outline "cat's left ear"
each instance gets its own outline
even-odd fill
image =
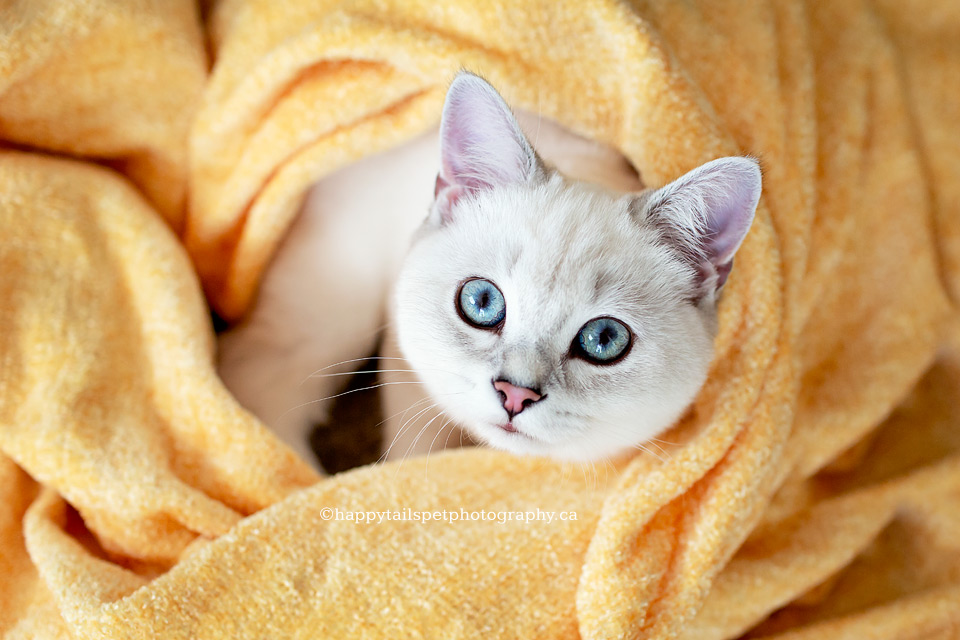
[[[711,297],[723,286],[731,269],[734,256],[751,226],[762,190],[762,177],[759,165],[755,159],[746,157],[726,157],[704,164],[664,187],[640,197],[634,204],[642,219],[654,225],[660,232],[665,241],[672,245],[696,271],[700,298],[706,295]]]
[[[443,111],[440,130],[441,146],[441,168],[437,179],[433,215],[438,216],[438,223],[448,223],[452,218],[454,206],[459,198],[470,193],[503,185],[528,183],[536,175],[540,162],[510,109],[495,89],[481,77],[462,71],[454,79],[448,91]]]

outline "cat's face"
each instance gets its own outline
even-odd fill
[[[448,226],[425,228],[408,258],[397,289],[398,331],[404,353],[445,411],[484,443],[519,453],[545,454],[567,458],[591,458],[610,454],[652,437],[679,417],[703,382],[712,352],[712,309],[692,305],[693,274],[661,243],[652,230],[636,222],[629,211],[629,198],[617,198],[568,185],[558,175],[536,188],[518,187],[498,189],[458,203],[462,210]],[[500,379],[541,396],[511,418],[494,383]]]
[[[710,228],[706,241],[690,231],[712,223],[678,207],[709,206],[729,171],[708,171],[698,179],[691,174],[663,190],[641,194],[613,194],[571,182],[542,166],[496,93],[479,78],[461,74],[451,88],[441,130],[443,161],[436,202],[406,261],[396,291],[397,328],[401,349],[440,406],[479,440],[508,451],[582,460],[609,456],[647,440],[671,425],[684,411],[703,384],[713,351],[716,291],[727,275],[730,260],[750,222],[759,192],[759,172],[754,190],[733,204],[750,212],[736,217],[732,242],[727,228]],[[729,159],[744,162],[733,169],[747,175],[751,160]]]

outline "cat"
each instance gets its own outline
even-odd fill
[[[646,189],[624,158],[613,149],[578,137],[553,123],[521,113],[516,117],[496,90],[481,77],[462,71],[449,86],[439,130],[393,151],[367,159],[320,182],[306,198],[302,213],[266,276],[251,319],[221,338],[221,374],[236,396],[309,459],[304,433],[308,422],[322,417],[322,405],[310,401],[333,390],[332,378],[306,388],[299,384],[310,372],[372,351],[390,283],[399,270],[390,304],[392,339],[402,354],[386,371],[415,371],[398,385],[385,386],[388,419],[384,441],[391,458],[427,452],[448,442],[442,431],[452,419],[478,441],[510,452],[588,461],[625,452],[664,431],[685,411],[704,382],[713,353],[718,296],[730,272],[734,256],[751,225],[761,192],[761,172],[755,159],[733,156],[706,163],[660,189]],[[343,238],[362,237],[367,251],[343,250]],[[336,307],[320,302],[320,296],[335,296]]]

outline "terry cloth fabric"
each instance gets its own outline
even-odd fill
[[[960,285],[960,7],[951,2],[616,2],[612,0],[278,2],[225,0],[212,6],[204,28],[214,67],[206,80],[200,10],[186,2],[124,3],[29,0],[0,8],[0,280],[0,632],[6,638],[516,637],[521,638],[948,638],[960,630]],[[212,371],[212,336],[194,266],[211,303],[224,317],[237,318],[249,307],[262,272],[309,184],[357,158],[395,145],[436,124],[446,84],[461,66],[484,74],[514,103],[623,150],[652,187],[717,156],[751,152],[765,169],[762,204],[722,297],[716,362],[691,412],[654,450],[612,464],[582,467],[475,448],[319,478],[227,395]],[[187,166],[189,207],[181,207]]]

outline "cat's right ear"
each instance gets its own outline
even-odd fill
[[[538,171],[539,160],[520,128],[512,112],[497,91],[483,79],[468,72],[460,72],[453,81],[447,93],[440,128],[441,154],[441,168],[436,181],[434,206],[430,218],[439,225],[451,221],[456,203],[461,197],[480,190],[511,184],[524,184],[532,180]]]

